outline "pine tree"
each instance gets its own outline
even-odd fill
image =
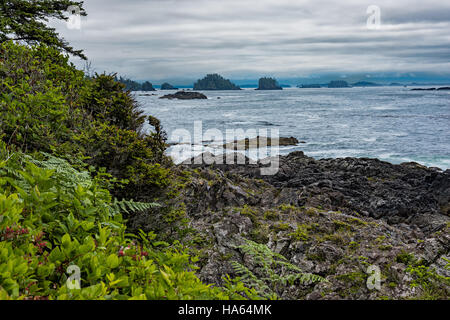
[[[81,50],[77,50],[70,46],[55,30],[46,24],[50,18],[67,21],[68,17],[67,11],[70,6],[78,6],[80,9],[80,15],[86,16],[82,1],[56,0],[0,0],[0,44],[9,40],[22,41],[31,44],[42,44],[62,50],[86,60],[86,57]]]

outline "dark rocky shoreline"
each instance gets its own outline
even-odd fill
[[[261,176],[260,169],[265,166],[262,162],[252,164],[234,165],[181,164],[178,168],[188,179],[184,183],[177,201],[182,204],[190,227],[197,232],[196,239],[201,258],[198,273],[205,282],[222,284],[224,274],[238,276],[232,262],[237,261],[256,274],[260,271],[251,258],[237,247],[249,240],[265,245],[275,252],[281,254],[291,263],[305,271],[322,276],[327,281],[312,285],[288,284],[278,288],[277,294],[284,299],[420,299],[448,297],[450,285],[449,255],[450,243],[450,171],[424,167],[416,163],[392,164],[375,159],[353,158],[315,160],[298,151],[279,158],[279,173],[272,176]],[[131,225],[137,228],[148,226],[162,233],[166,227],[159,213],[154,212],[150,215],[132,218]],[[414,268],[431,269],[429,284],[433,289],[433,295],[415,286]],[[371,265],[379,267],[382,275],[381,290],[367,289],[367,268]]]
[[[238,174],[243,177],[263,180],[279,190],[282,197],[282,202],[297,206],[320,206],[329,210],[340,210],[347,213],[356,212],[364,216],[369,216],[377,219],[382,218],[391,223],[399,223],[403,222],[421,224],[424,229],[432,231],[439,227],[441,221],[450,216],[450,170],[442,171],[437,168],[428,168],[416,163],[407,163],[396,165],[376,159],[362,158],[348,158],[316,160],[303,154],[303,152],[295,152],[285,156],[281,156],[279,162],[279,172],[275,175],[264,176],[260,174],[260,168],[265,166],[262,161],[254,165],[211,165],[226,173]],[[209,166],[205,165],[193,165],[204,168]],[[428,221],[423,222],[425,215]],[[436,220],[437,226],[433,226]]]

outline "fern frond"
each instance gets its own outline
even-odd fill
[[[297,281],[301,284],[308,285],[324,281],[325,279],[317,275],[309,273],[304,273],[299,267],[292,264],[281,254],[273,252],[268,246],[254,242],[250,240],[245,240],[245,244],[235,247],[251,258],[254,264],[257,275],[245,266],[233,260],[231,264],[235,272],[240,275],[243,282],[248,286],[254,288],[259,292],[263,293],[264,297],[271,297],[276,296],[281,286],[291,285]]]

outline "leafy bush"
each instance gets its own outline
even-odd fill
[[[86,83],[82,72],[76,70],[74,66],[68,63],[68,57],[63,56],[55,49],[43,47],[35,47],[29,48],[8,42],[0,45],[0,108],[0,127],[7,141],[18,146],[23,150],[34,150],[49,151],[60,144],[70,140],[73,131],[79,129],[78,123],[83,117],[79,110],[75,109],[75,103],[79,96],[82,88]]]
[[[96,119],[102,120],[121,129],[125,129],[133,131],[139,131],[145,121],[145,116],[142,115],[142,111],[138,110],[136,103],[128,91],[125,91],[125,85],[114,80],[116,75],[97,74],[89,82],[82,98],[82,107],[91,115]]]
[[[153,233],[134,235],[127,234],[122,215],[117,209],[125,205],[113,200],[108,191],[99,187],[86,173],[75,170],[64,160],[51,157],[46,160],[37,160],[19,153],[9,154],[3,144],[1,149],[0,166],[0,299],[208,299],[219,299],[257,297],[252,290],[245,288],[242,283],[228,279],[226,287],[220,288],[204,284],[194,275],[196,258],[190,256],[181,244],[175,243],[161,250],[156,249],[152,241],[156,238]],[[79,268],[80,281],[70,278],[70,270]],[[136,204],[126,210],[146,208],[145,204]],[[59,171],[49,168],[59,162]]]
[[[128,181],[124,189],[111,189],[116,197],[132,199],[147,199],[161,192],[168,183],[170,160],[164,155],[166,135],[157,119],[153,117],[147,118],[154,131],[143,135],[141,129],[147,117],[143,116],[137,104],[123,85],[115,81],[113,76],[103,74],[88,78],[68,62],[68,57],[54,49],[43,46],[35,47],[28,47],[8,42],[0,45],[0,133],[3,141],[25,152],[44,151],[69,160],[73,163],[82,160],[98,169],[104,166],[105,172],[117,180]]]

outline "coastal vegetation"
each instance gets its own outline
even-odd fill
[[[208,74],[208,75],[203,78],[204,79],[199,79],[194,85],[194,90],[241,90],[241,88],[232,83],[230,80],[226,79],[221,76],[217,74]]]
[[[299,152],[279,158],[281,171],[275,176],[260,176],[261,163],[240,166],[212,164],[174,165],[166,153],[167,135],[159,119],[142,112],[130,91],[135,84],[113,74],[99,73],[88,75],[71,64],[67,52],[83,57],[83,52],[72,48],[41,20],[50,17],[63,19],[62,10],[82,3],[69,1],[5,1],[0,8],[1,16],[11,15],[0,30],[0,299],[42,300],[93,299],[105,300],[192,299],[448,299],[450,286],[448,246],[449,240],[449,174],[415,164],[393,165],[374,159],[312,159]],[[240,88],[218,75],[209,75],[196,84],[206,90],[235,90]],[[380,266],[381,290],[372,290],[367,285],[369,266]],[[266,144],[290,145],[300,143],[294,136]],[[233,142],[249,148],[252,141],[247,139]]]
[[[175,236],[164,239],[153,232],[130,232],[127,219],[140,212],[147,212],[156,208],[170,215],[175,209],[163,202],[173,197],[173,176],[171,160],[164,155],[166,135],[158,119],[143,115],[125,85],[115,80],[115,75],[99,74],[89,77],[73,65],[61,50],[82,55],[81,51],[72,49],[52,31],[35,23],[23,26],[31,29],[14,29],[16,21],[59,15],[70,4],[83,4],[69,1],[35,1],[33,6],[27,1],[19,1],[16,7],[9,3],[2,5],[2,12],[15,15],[1,31],[0,66],[0,299],[46,300],[51,299],[221,299],[258,298],[257,292],[247,288],[237,279],[226,278],[223,287],[203,283],[195,273],[197,259],[188,245],[177,240]],[[26,31],[44,38],[34,37],[30,46],[7,40],[11,32],[17,32],[17,39]],[[146,122],[153,129],[145,134],[142,129]]]
[[[265,77],[264,78],[260,78],[258,84],[259,82],[258,87],[256,90],[281,90],[284,89],[280,86],[278,84],[276,80],[277,79]]]
[[[125,86],[125,90],[132,91],[156,91],[153,86],[150,82],[146,81],[142,83],[137,82],[126,78],[120,77],[115,76],[115,81],[121,83]]]

